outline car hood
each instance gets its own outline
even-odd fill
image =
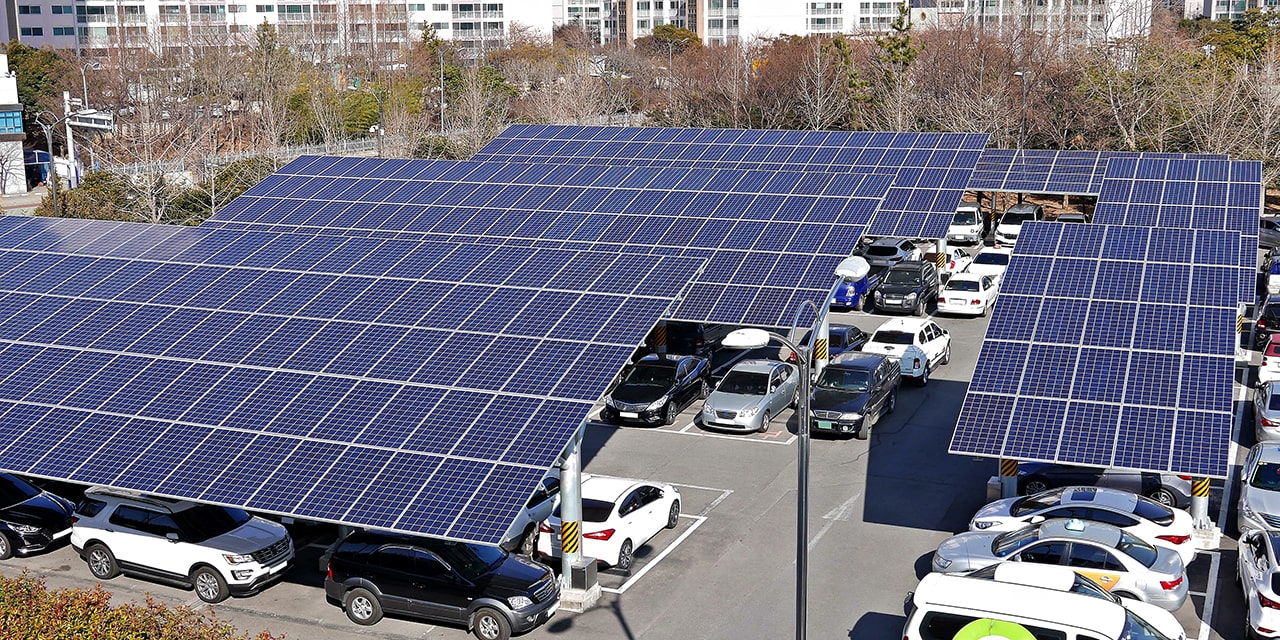
[[[736,411],[761,405],[765,401],[766,396],[736,394],[721,392],[713,392],[706,401],[706,405],[712,408],[713,410]]]
[[[493,570],[477,578],[475,583],[484,589],[487,596],[506,597],[517,595],[528,595],[534,585],[552,575],[551,570],[546,566],[520,555],[512,554]]]
[[[671,388],[664,385],[642,384],[631,384],[617,387],[610,395],[615,401],[629,404],[650,403],[669,393]]]
[[[240,527],[224,534],[209,539],[200,544],[207,547],[238,554],[248,554],[268,546],[288,536],[287,532],[283,526],[277,523],[255,517]]]
[[[1004,234],[1016,234],[1020,231],[1022,224],[999,224],[997,227],[997,231]]]
[[[68,527],[73,507],[67,502],[49,493],[42,493],[23,502],[4,509],[0,514],[0,520],[12,523],[46,527],[56,531]]]
[[[943,541],[937,549],[937,554],[942,557],[954,561],[961,560],[967,562],[972,569],[978,569],[998,561],[991,553],[992,542],[997,534],[978,532],[964,532],[951,537]]]
[[[1254,488],[1244,483],[1242,490],[1242,502],[1256,512],[1280,517],[1280,492]]]
[[[815,410],[837,411],[843,413],[863,413],[870,396],[864,392],[855,392],[826,389],[817,389],[812,396],[810,408]]]
[[[1008,498],[995,501],[984,506],[976,512],[971,521],[981,520],[985,518],[989,519],[1000,518],[1012,518],[1011,513],[1012,505],[1021,498]]]
[[[920,291],[924,285],[896,284],[886,284],[879,286],[879,291],[884,294],[905,295],[914,292]]]
[[[948,232],[954,234],[975,232],[982,228],[980,224],[974,223],[976,224],[953,224],[949,226]]]

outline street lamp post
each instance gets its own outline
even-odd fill
[[[366,89],[358,79],[352,84],[348,84],[348,90],[365,91],[374,97],[378,107],[378,117],[376,127],[378,157],[384,157],[383,137],[384,131],[384,117],[383,100],[380,91],[372,89]],[[371,128],[370,131],[375,131],[375,128]]]
[[[772,338],[794,352],[800,370],[797,463],[796,613],[796,640],[805,640],[807,636],[808,511],[810,426],[811,418],[810,404],[812,383],[810,367],[815,342],[819,339],[826,340],[827,336],[817,336],[825,328],[829,303],[841,283],[861,276],[865,262],[862,258],[852,257],[842,261],[833,272],[837,279],[819,310],[811,301],[805,301],[797,312],[797,317],[805,304],[814,306],[818,316],[810,330],[807,354],[791,341],[775,333],[755,328],[738,329],[728,334],[722,341],[722,347],[733,349],[756,349],[764,347]]]
[[[82,95],[83,101],[82,105],[85,109],[89,108],[87,87],[87,81],[86,70],[91,69],[96,71],[103,69],[103,65],[96,61],[89,61],[83,65],[81,69],[82,75]]]
[[[1023,149],[1025,144],[1026,132],[1026,109],[1027,87],[1027,80],[1029,72],[1017,71],[1013,75],[1021,80],[1020,122],[1019,130],[1018,145],[1019,150]]]
[[[72,117],[88,115],[95,113],[93,109],[83,109],[67,114],[60,118],[48,111],[40,111],[34,121],[40,125],[46,138],[47,150],[49,155],[48,172],[49,189],[54,217],[59,216],[57,174],[54,160],[52,132],[58,125]],[[48,124],[39,119],[39,115],[48,115],[57,119],[52,123]]]

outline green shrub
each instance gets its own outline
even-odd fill
[[[110,602],[111,594],[97,584],[92,589],[48,589],[43,577],[34,577],[24,571],[19,577],[0,576],[0,638],[7,640],[247,640],[251,636],[239,633],[233,626],[218,620],[212,611],[196,612],[184,606],[170,607],[148,597],[144,606],[133,602],[113,607]],[[274,636],[267,631],[261,631],[252,640],[283,640],[283,636]]]

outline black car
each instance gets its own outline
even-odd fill
[[[61,497],[45,491],[18,477],[7,473],[0,473],[0,513],[0,559],[6,559],[15,555],[24,556],[47,549],[57,540],[65,539],[70,532],[74,503]]]
[[[510,554],[498,547],[429,538],[359,531],[341,541],[329,559],[325,587],[327,599],[342,606],[350,620],[361,625],[372,625],[388,613],[466,627],[482,640],[506,640],[513,633],[524,633],[548,621],[559,606],[559,584],[550,568],[526,557]]]
[[[865,331],[857,327],[847,325],[829,324],[828,357],[833,358],[841,353],[861,350],[869,338]],[[798,363],[795,356],[788,347],[781,347],[779,351],[779,359],[794,364]],[[810,338],[810,330],[805,330],[796,341],[797,346],[801,347],[802,351],[806,351]]]
[[[901,384],[901,368],[898,360],[875,354],[847,352],[835,358],[822,372],[815,384],[810,406],[813,421],[810,428],[813,433],[829,433],[839,435],[850,435],[864,440],[881,417],[893,411],[896,406],[896,397]]]
[[[910,261],[897,264],[886,271],[880,285],[874,295],[874,306],[877,311],[886,310],[910,311],[917,316],[923,316],[927,305],[938,298],[940,283],[936,265],[932,262],[918,261]]]
[[[672,424],[683,409],[698,399],[706,398],[711,390],[709,361],[699,356],[667,354],[651,354],[642,358],[619,376],[620,381],[607,397],[600,416],[606,421],[612,423]]]
[[[1272,296],[1267,301],[1255,324],[1255,349],[1265,346],[1271,334],[1280,332],[1280,296]]]

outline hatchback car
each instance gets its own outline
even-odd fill
[[[581,483],[582,517],[581,532],[582,540],[581,553],[614,568],[629,572],[635,560],[635,551],[664,529],[677,527],[681,509],[680,493],[674,486],[660,482],[584,474]],[[558,499],[553,513],[540,527],[538,549],[541,554],[557,557],[561,556],[561,506]]]
[[[618,384],[606,398],[600,415],[605,421],[613,423],[673,424],[682,410],[697,400],[707,397],[711,391],[709,360],[693,355],[651,354],[642,358],[622,373]]]
[[[883,416],[894,412],[900,381],[900,366],[896,359],[875,354],[848,353],[835,357],[822,371],[815,383],[810,409],[813,421],[812,432],[847,435],[864,440]]]
[[[1237,525],[1240,532],[1256,529],[1280,529],[1280,442],[1264,442],[1253,445],[1246,457],[1241,474],[1241,492],[1238,504],[1238,516]]]
[[[939,294],[937,304],[937,312],[961,315],[986,316],[995,303],[999,288],[995,277],[962,272],[952,275]]]
[[[559,584],[549,567],[522,556],[511,555],[499,547],[428,538],[373,532],[357,532],[343,539],[329,557],[324,587],[328,601],[341,605],[350,620],[361,625],[372,625],[389,613],[465,627],[481,640],[506,640],[514,633],[528,632],[551,618],[559,606]]]
[[[966,572],[1004,561],[1017,561],[1069,566],[1119,596],[1135,598],[1171,611],[1181,607],[1188,594],[1185,566],[1177,552],[1167,548],[1155,546],[1121,529],[1105,523],[1056,519],[1006,532],[965,532],[944,540],[936,551],[932,563],[933,570],[948,573]]]
[[[976,254],[966,270],[970,274],[992,276],[998,285],[1011,259],[1012,247],[998,246],[984,248]]]
[[[998,500],[981,508],[970,521],[970,531],[1009,531],[1054,518],[1074,518],[1111,524],[1157,546],[1165,546],[1178,552],[1185,564],[1189,564],[1195,556],[1195,549],[1191,541],[1193,529],[1192,518],[1186,511],[1174,509],[1129,492],[1097,487],[1063,487],[1030,496]]]
[[[795,365],[769,360],[745,360],[734,365],[704,402],[700,417],[702,425],[716,429],[745,432],[764,432],[768,430],[773,419],[789,406],[795,406],[798,390],[798,369]]]
[[[1246,627],[1246,637],[1280,637],[1280,563],[1278,563],[1277,550],[1280,546],[1280,532],[1254,530],[1242,534],[1238,542],[1238,552],[1236,578],[1241,587],[1247,608]]]
[[[243,510],[151,496],[104,487],[91,487],[76,508],[70,539],[72,547],[86,561],[95,578],[106,580],[123,573],[196,590],[197,597],[206,602],[217,603],[232,595],[251,595],[281,578],[295,556],[292,540],[281,524],[250,515]]]
[[[904,261],[920,260],[923,254],[917,246],[908,239],[887,237],[877,239],[866,247],[863,257],[871,267],[888,267]]]
[[[1258,386],[1253,395],[1255,434],[1255,439],[1259,442],[1280,440],[1280,381],[1268,381]]]
[[[1272,333],[1269,337],[1262,350],[1262,356],[1257,375],[1257,384],[1280,379],[1280,333]]]
[[[903,261],[888,269],[884,274],[881,284],[875,291],[873,297],[875,310],[908,311],[922,317],[930,304],[936,301],[940,285],[937,267],[933,263],[921,261]]]
[[[1141,471],[1126,469],[1090,467],[1034,462],[1021,462],[1018,471],[1018,491],[1021,496],[1040,493],[1056,487],[1075,485],[1099,486],[1133,492],[1170,507],[1184,509],[1189,508],[1191,496],[1191,476]]]
[[[931,371],[949,361],[951,339],[949,333],[930,319],[896,318],[881,324],[863,348],[864,353],[882,354],[899,358],[902,376],[911,378],[921,385],[927,384]]]
[[[0,509],[0,559],[7,559],[15,555],[24,556],[46,550],[56,542],[70,535],[74,505],[68,500],[38,488],[20,477],[6,473],[0,473]]]
[[[1028,221],[1039,221],[1044,219],[1043,208],[1038,204],[1022,202],[1014,205],[1007,209],[997,225],[995,234],[996,242],[1014,246],[1020,233],[1022,224]]]

